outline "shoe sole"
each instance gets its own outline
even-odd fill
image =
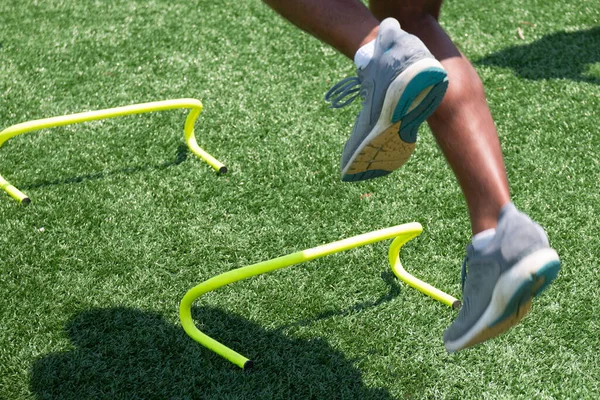
[[[500,277],[495,287],[490,303],[480,318],[469,331],[460,338],[454,341],[445,342],[447,351],[452,352],[461,350],[502,334],[523,319],[530,309],[532,298],[540,295],[557,276],[560,269],[560,263],[557,252],[548,248],[539,250],[524,258],[511,269]]]
[[[386,175],[401,167],[408,159],[414,150],[416,144],[418,128],[435,110],[441,102],[448,86],[447,73],[436,59],[428,58],[419,61],[412,65],[399,75],[390,85],[387,91],[378,121],[373,128],[354,153],[345,167],[342,171],[342,181],[356,181],[375,178]]]

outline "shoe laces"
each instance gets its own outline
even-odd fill
[[[467,274],[467,268],[468,256],[469,255],[465,256],[462,263],[461,272],[461,291],[464,292],[464,288],[466,280]]]
[[[359,95],[361,90],[360,86],[362,80],[358,77],[348,77],[335,84],[326,94],[324,100],[331,103],[330,108],[340,108],[352,103]]]
[[[467,274],[467,266],[469,258],[469,254],[471,254],[475,251],[472,245],[473,244],[469,244],[466,249],[466,254],[463,260],[462,266],[461,269],[461,291],[465,292],[464,291],[464,287],[466,282]]]

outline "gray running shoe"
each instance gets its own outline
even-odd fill
[[[444,341],[447,351],[455,352],[499,335],[520,321],[530,309],[532,297],[539,295],[557,276],[560,268],[559,256],[550,246],[546,235],[541,227],[524,214],[518,211],[511,202],[501,209],[495,236],[482,251],[476,251],[470,243],[467,247],[467,254],[462,271],[463,293],[462,307],[457,318],[444,334]]]
[[[343,150],[341,161],[341,173],[343,181],[358,181],[386,175],[402,166],[408,159],[414,150],[419,126],[432,114],[440,103],[446,91],[448,84],[446,71],[418,38],[401,30],[398,22],[391,17],[381,22],[375,44],[374,57],[365,68],[357,71],[358,77],[349,77],[336,84],[325,96],[325,101],[331,101],[331,108],[339,108],[349,104],[360,95],[363,99],[363,107],[357,118],[352,133]]]

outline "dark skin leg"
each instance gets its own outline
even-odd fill
[[[374,39],[377,34],[379,22],[362,2],[358,0],[265,0],[263,1],[293,24],[336,49],[352,60],[358,48]]]
[[[391,17],[398,19],[403,29],[419,37],[448,72],[449,86],[444,99],[434,114],[428,119],[428,123],[441,149],[458,180],[465,197],[469,211],[473,234],[495,227],[500,209],[505,204],[510,201],[509,188],[502,153],[495,126],[486,101],[483,85],[477,73],[470,63],[459,51],[439,24],[438,21],[442,0],[422,1],[408,1],[370,0],[370,7],[374,15],[380,19]]]
[[[444,99],[436,111],[427,121],[441,149],[457,178],[465,197],[470,215],[472,230],[474,234],[496,226],[500,208],[511,200],[498,136],[486,100],[482,83],[472,65],[459,51],[438,23],[441,0],[406,0],[402,1],[382,0],[370,0],[371,12],[357,0],[264,0],[274,9],[297,26],[330,45],[352,60],[359,47],[376,37],[379,20],[389,17],[397,18],[404,30],[420,38],[448,72],[450,84]]]

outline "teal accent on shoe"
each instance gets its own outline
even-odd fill
[[[448,78],[445,70],[435,67],[430,67],[423,70],[413,77],[411,81],[407,85],[400,99],[392,116],[392,122],[394,123],[399,121],[406,113],[410,105],[419,94],[428,87],[439,83]]]
[[[507,304],[505,312],[495,321],[488,327],[492,327],[518,312],[520,305],[527,302],[533,297],[537,296],[542,293],[557,276],[560,269],[560,261],[556,260],[548,263],[538,270],[538,272],[530,277],[528,281],[524,282],[519,288]],[[534,293],[532,287],[544,277],[544,282]]]
[[[499,318],[489,325],[489,327],[492,327],[503,321],[507,318],[517,313],[519,308],[521,304],[526,303],[531,297],[534,284],[533,278],[529,278],[529,280],[523,283],[507,304],[504,312]]]
[[[387,175],[393,171],[379,170],[368,170],[363,172],[355,174],[346,174],[342,176],[342,181],[347,182],[352,182],[369,179],[375,178]]]
[[[542,293],[556,278],[559,272],[560,268],[560,261],[556,260],[551,262],[547,264],[538,271],[537,276],[545,278],[545,282],[534,294],[536,297]]]
[[[416,132],[420,124],[430,116],[441,101],[446,91],[448,83],[446,70],[436,67],[431,67],[425,69],[417,74],[407,85],[394,111],[391,122],[395,123],[402,120],[400,131],[400,135],[403,140],[408,143],[414,143],[416,140]],[[408,109],[417,96],[424,90],[432,85],[433,87],[423,101],[407,115]]]
[[[402,119],[402,121],[399,132],[400,138],[407,143],[412,143],[416,142],[419,127],[436,109],[442,100],[447,88],[447,79],[433,87],[426,97],[418,106]]]

